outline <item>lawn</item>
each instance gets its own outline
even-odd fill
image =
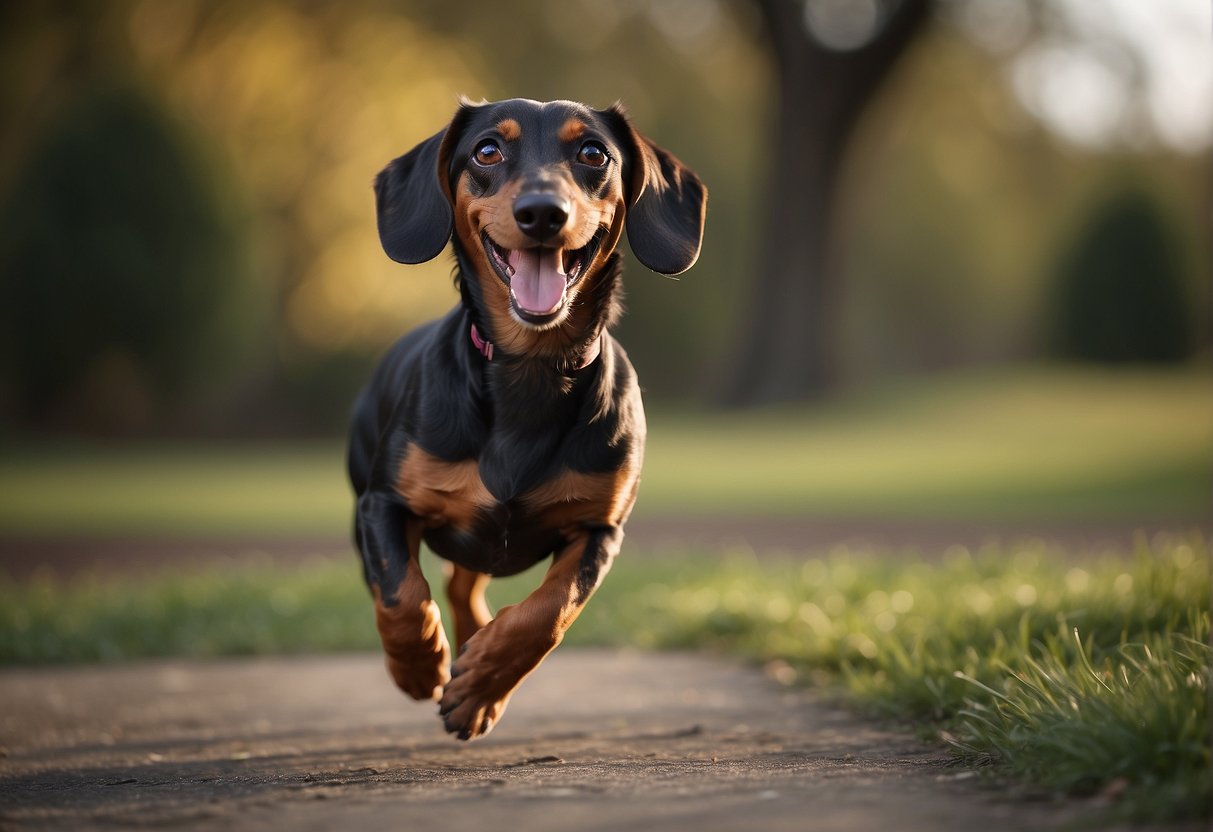
[[[664,556],[648,559],[638,552],[621,559],[565,643],[724,651],[764,665],[777,680],[834,690],[850,704],[915,726],[968,761],[1047,793],[1118,795],[1115,812],[1136,819],[1200,818],[1209,808],[1210,559],[1205,539],[1142,540],[1136,552],[1077,559],[1044,547],[969,551],[957,548],[932,561],[839,552],[785,561]],[[258,562],[221,563],[187,574],[170,571],[133,580],[84,574],[65,583],[46,577],[20,584],[0,580],[0,663],[18,664],[163,656],[211,656],[377,649],[371,605],[353,561],[318,559],[291,570]],[[534,573],[492,584],[492,605],[513,603],[535,584]],[[429,559],[426,571],[434,579],[438,565]]]
[[[1069,369],[1013,369],[978,375],[959,375],[845,395],[822,404],[733,413],[651,412],[647,459],[636,516],[715,514],[1032,521],[1207,522],[1213,451],[1213,377],[1203,367],[1180,371],[1100,371]],[[9,442],[0,456],[0,535],[344,537],[348,532],[350,505],[340,441],[244,444]]]
[[[927,560],[839,553],[778,562],[627,551],[569,637],[569,643],[724,651],[761,663],[782,682],[816,684],[841,693],[852,705],[917,725],[965,760],[1056,793],[1120,795],[1115,809],[1132,818],[1204,818],[1209,809],[1209,542],[1199,536],[1142,542],[1137,551],[1101,558],[1042,548],[934,551]],[[741,413],[651,412],[647,463],[637,514],[857,517],[1156,524],[1209,528],[1213,450],[1213,380],[1204,368],[1163,372],[1020,369],[869,390],[818,404]],[[100,537],[269,536],[329,540],[347,536],[350,505],[339,442],[236,444],[10,442],[0,456],[0,536]],[[248,559],[127,579],[99,574],[15,583],[0,576],[0,664],[377,649],[371,610],[354,558],[310,560],[291,570]],[[531,574],[492,584],[493,605],[515,602],[536,580]]]
[[[713,513],[723,510],[749,514],[820,514],[871,517],[905,516],[991,520],[1074,520],[1208,518],[1213,471],[1213,374],[1023,370],[995,374],[949,376],[924,384],[887,387],[809,408],[782,408],[764,412],[652,419],[652,440],[641,494],[654,510]]]

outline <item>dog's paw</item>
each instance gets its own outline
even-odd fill
[[[501,667],[494,654],[491,624],[468,640],[451,669],[451,678],[445,686],[439,705],[439,711],[446,730],[464,741],[487,734],[498,721],[506,708],[510,694],[520,678],[507,667]]]
[[[433,601],[426,601],[414,615],[396,613],[394,608],[377,607],[377,622],[386,657],[386,666],[395,683],[404,693],[419,701],[433,700],[439,696],[450,678],[450,649],[441,624],[439,609]]]
[[[510,625],[509,607],[501,611],[496,619],[475,634],[463,647],[451,670],[451,680],[445,685],[439,708],[445,729],[460,739],[467,740],[486,735],[500,719],[512,694],[519,684],[540,662],[551,646]]]
[[[417,701],[432,701],[440,696],[449,679],[448,661],[445,656],[402,660],[394,655],[386,655],[385,663],[389,673],[400,690]]]
[[[445,730],[462,740],[469,740],[486,735],[496,724],[504,712],[509,700],[509,693],[499,698],[472,683],[458,684],[460,676],[455,676],[444,689],[440,705],[440,712]]]

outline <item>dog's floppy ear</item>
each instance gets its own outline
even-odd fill
[[[679,274],[694,265],[700,253],[706,210],[707,190],[697,175],[669,152],[658,146],[635,130],[621,106],[617,104],[606,111],[620,140],[631,152],[630,169],[624,171],[629,205],[625,223],[629,244],[638,260],[653,271],[667,275]]]
[[[394,160],[376,176],[375,187],[378,230],[383,248],[390,258],[400,263],[415,264],[431,260],[441,252],[450,238],[453,230],[453,214],[447,181],[449,152],[456,138],[458,116],[449,127],[423,142],[404,155]]]

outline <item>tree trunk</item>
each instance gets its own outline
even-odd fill
[[[904,0],[891,11],[879,32],[866,45],[843,53],[819,45],[804,22],[804,4],[798,0],[758,0],[775,56],[779,84],[765,233],[755,275],[747,276],[755,285],[734,375],[723,396],[727,404],[744,405],[809,398],[823,393],[836,383],[835,324],[839,316],[836,278],[829,262],[831,219],[840,168],[856,123],[886,76],[926,21],[931,0]]]

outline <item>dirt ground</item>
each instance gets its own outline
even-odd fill
[[[784,688],[752,669],[706,656],[560,649],[523,685],[498,728],[487,739],[463,744],[442,732],[434,705],[408,702],[391,687],[377,655],[135,664],[0,672],[0,829],[124,828],[338,830],[401,825],[428,830],[494,828],[537,830],[677,829],[712,830],[1011,830],[1055,828],[1095,812],[1096,805],[1013,797],[967,770],[950,767],[945,752],[826,705],[814,693]]]
[[[1213,538],[1213,516],[1197,522],[1049,523],[1026,524],[904,519],[846,519],[803,517],[677,516],[640,516],[629,521],[623,552],[664,553],[752,551],[761,556],[828,551],[839,545],[879,551],[915,552],[927,557],[938,556],[951,546],[962,545],[975,549],[991,543],[1006,545],[1035,541],[1065,547],[1070,558],[1107,550],[1130,551],[1140,535],[1199,533]],[[64,576],[95,568],[133,572],[170,566],[185,568],[222,558],[242,558],[252,553],[288,565],[316,555],[355,558],[350,537],[196,537],[86,538],[69,536],[31,537],[0,535],[0,570],[19,580],[42,571]]]

